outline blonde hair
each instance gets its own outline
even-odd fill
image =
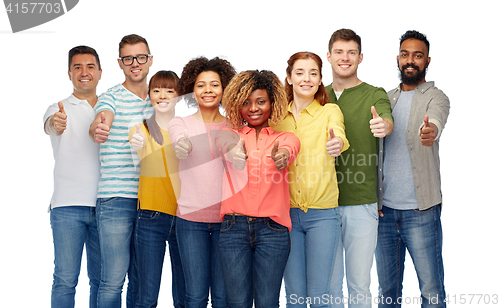
[[[224,92],[222,100],[222,105],[226,113],[226,120],[229,126],[234,129],[238,129],[245,125],[245,122],[241,115],[240,111],[243,104],[254,90],[266,90],[271,103],[271,113],[268,120],[270,125],[274,126],[279,124],[286,114],[288,104],[285,91],[281,82],[277,76],[273,72],[265,70],[260,71],[256,70],[252,70],[242,72],[232,78]]]

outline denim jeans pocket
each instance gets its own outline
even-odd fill
[[[374,204],[365,204],[361,206],[367,211],[367,212],[370,216],[376,220],[380,219],[379,218],[378,210],[378,206],[377,203],[372,203]]]
[[[223,222],[221,223],[221,227],[220,232],[225,232],[230,230],[234,224],[234,223],[233,219],[230,219],[224,218]]]
[[[153,220],[160,215],[159,214],[157,211],[145,210],[139,210],[138,215],[138,219],[145,220]]]
[[[103,205],[107,203],[112,202],[118,198],[116,197],[111,197],[109,198],[100,198],[99,197],[98,202]]]
[[[288,231],[288,228],[282,225],[277,223],[273,220],[272,219],[268,219],[266,223],[269,228],[270,229],[274,231]]]
[[[429,208],[424,210],[414,209],[413,212],[417,214],[423,214],[434,211],[436,208],[436,206],[433,206]]]

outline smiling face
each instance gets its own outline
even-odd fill
[[[152,105],[156,112],[161,113],[167,113],[173,111],[177,102],[179,100],[177,92],[172,88],[154,88],[150,90],[149,95]]]
[[[397,58],[399,70],[400,70],[400,78],[404,86],[405,85],[412,86],[412,89],[425,81],[426,70],[430,61],[430,57],[428,57],[428,49],[424,42],[416,39],[406,39],[401,45],[399,54]]]
[[[83,99],[83,95],[95,93],[97,85],[101,77],[102,70],[98,68],[97,60],[94,55],[88,54],[78,54],[73,56],[68,73],[69,77],[73,84],[75,97],[81,95]]]
[[[143,64],[139,64],[135,58],[131,65],[127,66],[124,65],[121,59],[118,59],[119,66],[123,71],[125,75],[127,81],[137,83],[141,82],[145,82],[148,74],[149,73],[149,69],[152,64],[153,60],[153,56],[150,56],[147,62]],[[131,45],[129,44],[124,45],[120,50],[120,57],[128,57],[126,56],[136,57],[139,55],[148,55],[149,53],[147,46],[143,42]]]
[[[294,99],[298,97],[305,99],[314,98],[315,95],[321,83],[321,77],[320,70],[318,65],[315,60],[308,58],[310,59],[300,59],[296,61],[293,66],[290,76],[287,76],[287,82],[291,85],[293,89]]]
[[[249,127],[254,128],[258,131],[262,130],[261,129],[269,126],[268,122],[271,112],[272,107],[267,91],[263,89],[259,89],[252,91],[248,98],[244,101],[240,109],[241,117],[247,122]]]
[[[359,47],[357,43],[353,40],[346,41],[344,40],[338,40],[333,43],[331,51],[327,53],[327,57],[330,64],[331,64],[334,77],[347,79],[353,77],[357,78],[357,73],[358,65],[362,62],[363,56],[359,51]]]
[[[196,79],[193,90],[195,98],[200,108],[218,108],[220,102],[222,98],[223,90],[222,84],[219,76],[216,72],[210,71],[206,71],[199,74]]]

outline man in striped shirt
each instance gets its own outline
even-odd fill
[[[100,96],[95,109],[96,117],[90,127],[89,134],[94,141],[100,144],[100,178],[99,182],[96,207],[101,251],[101,264],[102,268],[101,281],[98,297],[98,307],[121,307],[121,293],[127,272],[129,273],[129,282],[127,294],[127,307],[133,307],[135,299],[135,276],[133,263],[131,259],[133,248],[132,239],[137,210],[137,197],[140,169],[136,152],[131,147],[128,141],[128,134],[130,127],[141,121],[152,113],[152,108],[148,95],[147,76],[153,60],[146,40],[140,36],[133,34],[123,37],[119,45],[119,54],[118,63],[125,76],[125,81],[111,88]]]

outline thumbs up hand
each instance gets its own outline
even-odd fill
[[[136,130],[133,134],[131,138],[130,143],[133,149],[137,151],[142,149],[144,146],[145,136],[143,132],[141,131],[139,123],[138,122],[135,126]]]
[[[175,146],[174,149],[176,156],[179,159],[186,159],[191,151],[192,149],[192,145],[189,139],[188,132],[187,128],[184,131],[184,137],[179,140]]]
[[[285,148],[279,149],[279,142],[280,141],[276,140],[273,146],[271,153],[271,158],[274,162],[277,169],[279,171],[283,170],[288,167],[288,163],[290,154],[289,154],[288,150],[284,149]]]
[[[65,112],[62,102],[58,102],[59,111],[58,111],[53,115],[52,120],[52,126],[56,129],[58,134],[62,134],[65,130],[67,125],[67,115]]]
[[[429,119],[428,115],[424,115],[424,124],[421,130],[420,136],[422,145],[428,147],[432,146],[435,140],[436,136],[436,132],[437,128],[433,123],[429,123]]]
[[[242,170],[244,169],[246,165],[246,161],[248,157],[244,140],[242,138],[241,140],[241,146],[237,144],[235,144],[233,148],[228,152],[228,159],[232,161],[233,163],[233,167],[238,170]]]
[[[388,135],[388,128],[383,118],[382,118],[378,115],[374,106],[371,107],[371,112],[373,117],[369,122],[371,131],[374,136],[375,137],[382,138]]]
[[[329,138],[326,144],[326,148],[327,154],[328,154],[332,157],[338,157],[341,153],[341,148],[342,150],[344,144],[342,139],[338,137],[336,137],[334,133],[333,128],[329,128]]]
[[[108,139],[109,135],[110,128],[106,123],[106,117],[103,111],[99,114],[101,115],[101,120],[99,124],[97,126],[94,133],[94,139],[96,143],[103,143]]]

